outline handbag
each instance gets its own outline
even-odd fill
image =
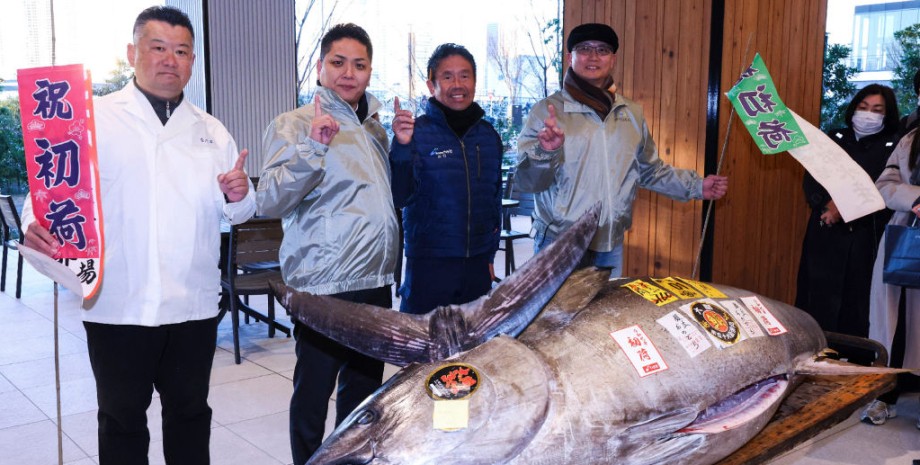
[[[915,288],[920,287],[920,229],[917,225],[916,216],[910,226],[890,224],[886,225],[883,276],[883,282],[887,284]]]

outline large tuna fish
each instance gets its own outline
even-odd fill
[[[531,260],[487,296],[466,305],[440,308],[427,315],[418,316],[277,288],[283,305],[304,323],[368,355],[405,367],[343,421],[308,463],[313,464],[580,464],[710,464],[728,455],[761,430],[796,383],[797,375],[840,367],[816,360],[826,343],[822,331],[810,316],[788,305],[743,290],[678,279],[631,279],[608,281],[609,272],[586,268],[573,273],[597,225],[595,208],[549,248]]]

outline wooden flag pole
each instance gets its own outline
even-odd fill
[[[691,277],[692,279],[696,279],[698,275],[702,252],[703,247],[715,200],[710,200],[708,204],[700,239],[697,253]],[[735,113],[734,105],[730,105],[731,109],[727,125],[725,137],[724,137],[715,174],[717,175],[721,172],[721,168],[724,161],[725,154],[732,127],[731,122]],[[754,33],[750,33],[747,42],[742,58],[744,67],[739,75],[746,70],[748,61],[744,58],[748,55]]]
[[[62,404],[61,399],[60,374],[59,324],[58,320],[59,314],[59,299],[58,284],[55,280],[54,285],[54,351],[55,373],[56,406],[57,426],[57,440],[59,465],[64,465],[63,454]],[[51,34],[51,62],[52,66],[56,66],[56,38],[55,27],[54,0],[49,0],[50,6]]]

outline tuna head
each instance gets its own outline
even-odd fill
[[[540,359],[530,348],[511,338],[500,336],[454,358],[439,362],[409,365],[394,376],[344,420],[309,461],[307,465],[408,464],[418,465],[450,463],[483,464],[506,463],[528,446],[545,422],[550,408],[551,377]]]

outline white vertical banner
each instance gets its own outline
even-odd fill
[[[884,201],[871,178],[844,150],[820,130],[789,109],[809,143],[801,147],[790,149],[789,153],[804,166],[811,176],[827,190],[837,207],[844,221],[849,222],[871,213],[885,208]]]

